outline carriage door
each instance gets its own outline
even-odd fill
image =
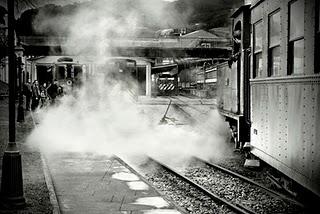
[[[40,85],[43,85],[43,83],[49,84],[47,83],[52,82],[53,78],[53,66],[49,64],[45,65],[36,65],[37,79]]]

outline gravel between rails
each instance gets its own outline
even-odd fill
[[[161,167],[155,164],[149,163],[144,165],[142,170],[144,175],[150,183],[166,197],[171,200],[176,204],[186,210],[187,213],[194,214],[212,214],[219,213],[223,214],[228,213],[235,213],[229,209],[229,208],[222,204],[217,203],[207,196],[181,179],[177,177],[171,173],[165,170]]]
[[[217,193],[219,196],[236,204],[242,204],[248,207],[258,213],[303,213],[302,208],[296,204],[285,201],[277,197],[272,196],[254,185],[248,183],[240,179],[220,171],[197,161],[185,168],[178,170],[181,172],[187,177],[199,184],[203,186],[213,192]]]

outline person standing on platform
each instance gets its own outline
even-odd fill
[[[39,103],[40,95],[40,91],[39,84],[37,80],[36,79],[33,83],[32,88],[32,100],[31,109],[34,110],[38,107]]]
[[[48,96],[47,95],[47,87],[46,83],[42,83],[44,84],[40,87],[40,94],[41,106],[40,106],[41,108],[45,106]]]
[[[63,96],[64,93],[63,88],[64,87],[60,86],[58,88],[58,96],[61,96],[59,97]]]
[[[32,80],[28,79],[24,86],[24,87],[23,91],[26,98],[26,111],[30,111],[31,109],[31,105],[32,89],[31,81]]]
[[[48,87],[47,92],[51,99],[53,105],[55,102],[55,100],[58,94],[58,81],[55,79],[53,83],[54,84],[52,84]]]

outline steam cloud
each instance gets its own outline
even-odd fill
[[[217,111],[213,111],[199,124],[194,127],[186,126],[158,125],[160,118],[157,112],[146,113],[135,103],[125,87],[119,83],[106,84],[101,76],[97,76],[93,79],[85,82],[83,86],[74,95],[70,94],[63,97],[58,105],[38,110],[39,125],[31,134],[28,139],[29,145],[37,147],[42,151],[47,153],[58,152],[89,152],[107,155],[115,154],[119,155],[142,154],[164,156],[170,155],[175,156],[198,155],[202,157],[209,157],[214,154],[218,155],[223,153],[227,132],[227,127],[220,117]],[[69,31],[67,53],[74,53],[85,56],[89,53],[95,53],[97,62],[102,62],[111,54],[108,47],[112,46],[113,38],[122,38],[134,35],[137,31],[140,20],[137,12],[145,9],[153,11],[158,10],[148,8],[151,4],[150,0],[147,4],[129,5],[119,5],[116,0],[96,1],[88,7],[79,9],[70,16],[68,31]],[[117,10],[130,6],[129,13],[119,16],[115,15]],[[40,27],[44,27],[46,23],[51,25],[64,25],[56,20],[47,20]]]

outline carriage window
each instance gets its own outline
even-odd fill
[[[301,74],[303,73],[304,63],[304,0],[297,0],[290,3],[289,6],[290,21],[289,26],[289,59],[288,70],[289,74]]]
[[[253,46],[254,48],[253,53],[254,51],[253,58],[253,62],[254,60],[253,67],[254,65],[253,72],[253,78],[260,77],[262,74],[262,69],[263,71],[262,64],[262,31],[263,33],[262,25],[262,21],[260,21],[253,25],[253,41],[254,45]]]
[[[281,60],[280,53],[280,46],[275,46],[277,47],[270,48],[269,51],[269,59],[268,57],[269,63],[268,61],[269,67],[269,76],[276,76],[280,74],[280,64]]]
[[[66,67],[64,66],[58,66],[57,78],[58,80],[61,79],[65,79],[66,77],[65,72],[66,74]]]
[[[280,11],[278,11],[269,16],[269,47],[271,47],[275,46],[280,45],[280,33],[281,29],[280,22]]]
[[[293,1],[290,5],[290,39],[293,38],[303,37],[304,35],[304,0],[295,0],[297,1]]]
[[[263,69],[262,66],[262,53],[260,52],[261,53],[254,54],[254,74],[253,78],[259,77],[262,76]]]
[[[262,32],[263,30],[262,21],[259,22],[255,24],[254,25],[254,50],[255,52],[260,51],[262,51]]]
[[[280,20],[280,12],[278,11],[269,16],[269,39],[268,60],[268,76],[275,76],[279,75],[280,67],[280,39],[281,41],[280,33],[281,29]]]
[[[82,71],[82,66],[78,65],[76,66],[74,66],[74,77],[77,78],[78,76]]]
[[[73,79],[74,77],[74,66],[72,65],[68,65],[67,68],[67,73],[66,74],[67,78],[69,78]]]

